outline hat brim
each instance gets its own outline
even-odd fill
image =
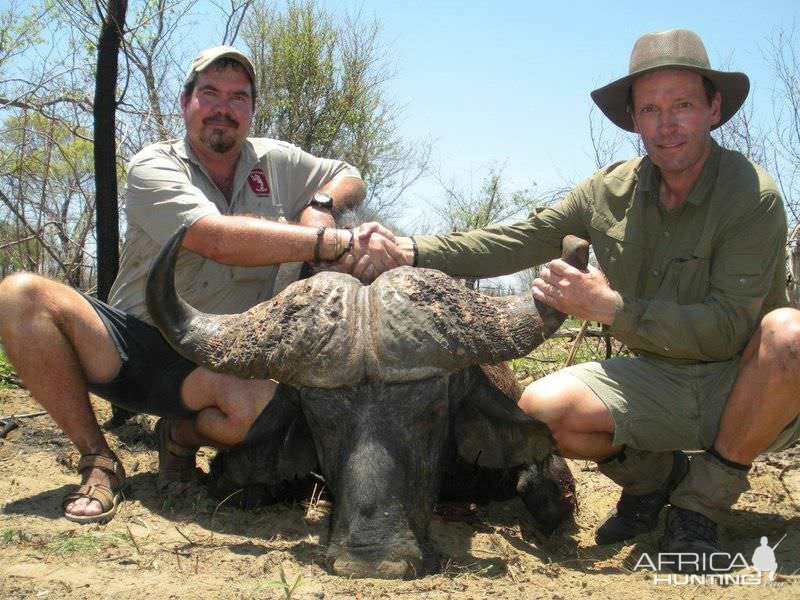
[[[720,120],[712,129],[719,127],[729,120],[740,108],[748,96],[750,85],[749,79],[746,74],[739,72],[726,72],[690,66],[678,65],[662,65],[638,71],[591,92],[592,99],[600,109],[614,124],[627,131],[635,132],[632,116],[627,109],[628,94],[633,81],[638,77],[646,73],[667,68],[687,70],[695,72],[709,79],[720,93],[722,100]]]

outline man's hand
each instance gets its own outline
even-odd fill
[[[339,270],[350,273],[364,283],[370,283],[382,273],[393,268],[411,263],[402,249],[398,245],[398,241],[409,238],[396,238],[392,232],[380,224],[372,222],[360,226],[355,230],[353,249],[339,261]]]
[[[358,227],[352,250],[343,260],[345,266],[353,276],[365,283],[370,283],[381,274],[386,271],[404,264],[402,255],[395,241],[395,236],[387,230],[388,236],[376,231],[365,234]]]
[[[621,296],[610,287],[603,273],[595,267],[589,266],[587,272],[580,271],[562,260],[557,258],[542,269],[540,276],[533,281],[532,294],[534,298],[551,306],[566,314],[585,320],[595,321],[609,325],[613,323],[617,308],[622,302]]]

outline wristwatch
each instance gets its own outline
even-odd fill
[[[333,200],[332,196],[325,192],[317,191],[308,203],[307,206],[312,206],[316,208],[323,209],[327,210],[332,212],[334,207]]]

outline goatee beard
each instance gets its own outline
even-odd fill
[[[201,137],[201,138],[205,145],[215,152],[222,154],[227,152],[232,149],[234,145],[234,141],[230,139],[226,139],[223,132],[218,129],[212,129],[210,133]]]

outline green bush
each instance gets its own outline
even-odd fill
[[[5,389],[19,387],[16,383],[17,377],[14,368],[8,359],[1,346],[0,349],[0,388]]]

